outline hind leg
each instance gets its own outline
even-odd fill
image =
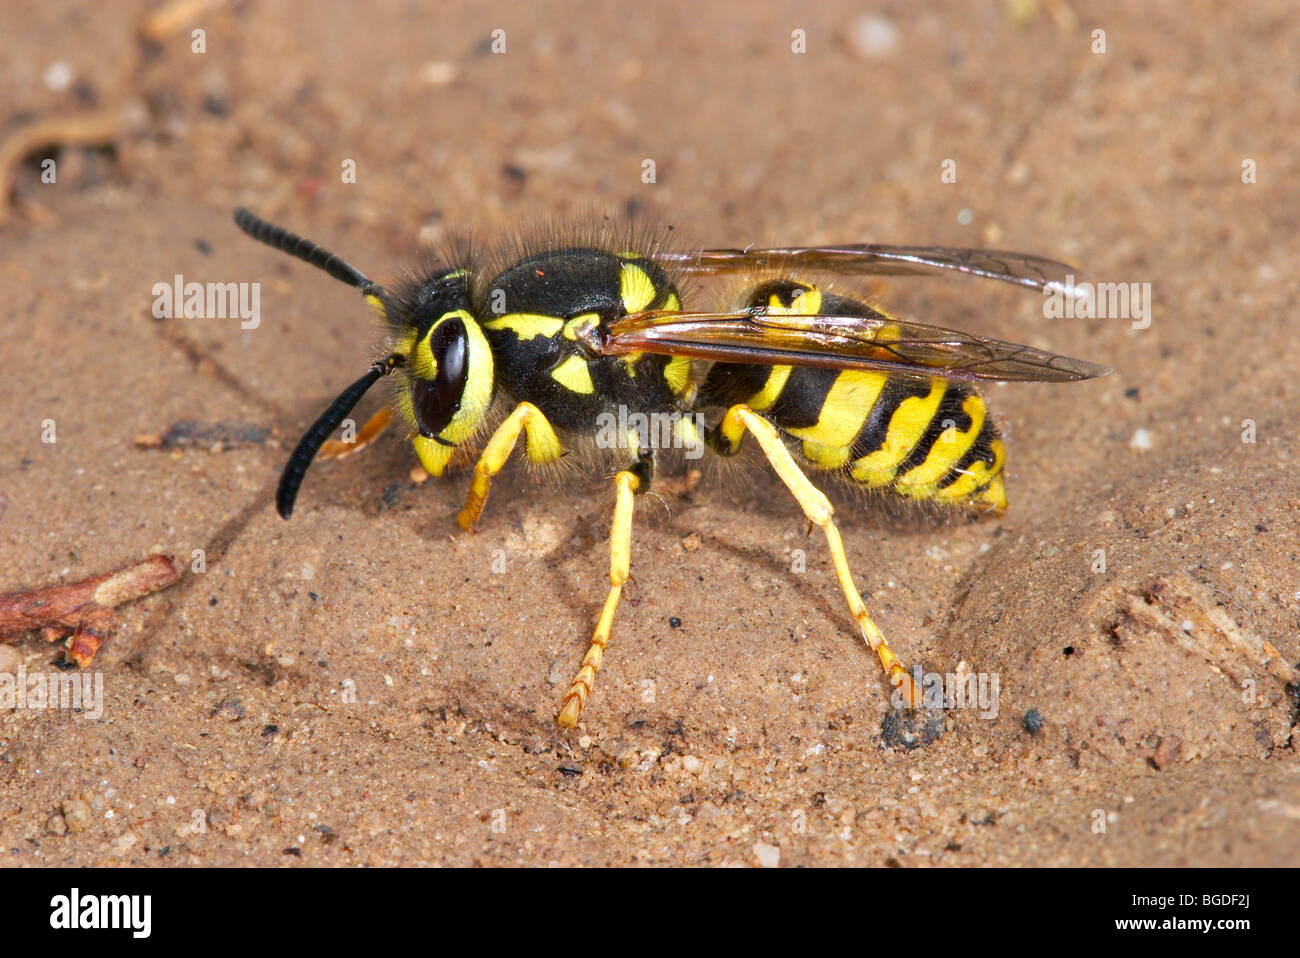
[[[920,704],[919,690],[869,614],[853,581],[840,533],[832,518],[833,508],[825,496],[810,481],[795,461],[773,425],[742,403],[729,408],[718,429],[724,451],[738,449],[746,431],[754,436],[772,467],[796,499],[809,521],[822,529],[827,540],[838,581],[852,614],[869,646],[877,655],[892,686],[901,692],[904,703],[910,708]]]

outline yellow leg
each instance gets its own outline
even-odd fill
[[[392,408],[387,406],[382,408],[365,423],[353,442],[345,442],[331,439],[326,441],[317,453],[317,459],[339,458],[360,450],[375,440],[392,421],[394,413]]]
[[[493,433],[478,460],[464,507],[458,516],[458,522],[463,529],[471,529],[477,522],[487,501],[493,477],[503,468],[521,433],[526,433],[527,453],[530,460],[538,463],[554,461],[563,453],[560,441],[553,428],[542,412],[531,403],[521,402]]]
[[[562,726],[572,728],[576,726],[602,663],[603,653],[609,642],[613,620],[623,585],[630,575],[630,546],[634,495],[641,482],[631,471],[621,471],[614,477],[617,493],[610,542],[611,561],[609,574],[611,587],[587,652],[580,669],[564,699],[556,722]]]
[[[909,708],[920,704],[919,690],[870,616],[853,581],[840,535],[832,518],[833,508],[823,493],[816,489],[796,463],[775,429],[771,424],[744,405],[737,405],[729,409],[721,425],[722,435],[734,446],[738,446],[745,430],[753,434],[774,470],[787,486],[811,522],[823,529],[829,546],[837,578],[853,615],[872,650],[876,652],[892,686],[900,691]]]

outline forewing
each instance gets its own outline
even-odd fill
[[[949,329],[884,316],[794,315],[749,311],[727,313],[648,311],[616,319],[596,348],[605,355],[621,355],[638,351],[726,362],[793,365],[843,369],[875,369],[906,375],[954,380],[1067,382],[1091,378],[1110,372],[1104,367],[1026,346]]]

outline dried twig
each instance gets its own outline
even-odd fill
[[[66,658],[81,667],[89,665],[97,651],[110,636],[113,623],[112,610],[118,606],[161,590],[177,582],[181,578],[170,555],[155,555],[109,573],[72,583],[0,594],[0,637],[38,629],[49,642],[70,636]]]
[[[19,129],[0,145],[0,223],[8,217],[10,198],[19,165],[32,153],[56,147],[105,145],[115,143],[129,126],[120,110],[105,110],[97,113],[83,116],[63,117],[40,121]]]
[[[1128,594],[1119,606],[1136,622],[1169,639],[1181,647],[1204,658],[1217,668],[1239,682],[1262,670],[1293,686],[1300,683],[1300,671],[1293,667],[1271,643],[1238,626],[1223,608],[1219,607],[1208,590],[1185,575],[1176,573],[1158,576],[1147,588],[1145,596]]]

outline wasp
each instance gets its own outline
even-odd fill
[[[1072,267],[1033,255],[987,250],[855,244],[815,247],[673,250],[645,238],[630,243],[599,229],[584,241],[519,243],[482,269],[472,256],[452,256],[423,267],[389,290],[330,252],[241,208],[234,220],[250,237],[302,260],[359,290],[387,327],[384,355],[337,397],[302,436],[283,470],[276,496],[278,514],[288,520],[306,472],[316,456],[336,456],[371,441],[395,417],[405,423],[419,463],[434,477],[478,450],[459,526],[473,530],[484,509],[493,482],[521,438],[531,464],[554,463],[615,425],[615,441],[601,443],[615,492],[610,542],[609,590],[586,653],[556,717],[560,726],[576,727],[602,666],[622,590],[629,577],[634,501],[650,489],[661,443],[651,442],[640,421],[670,422],[671,438],[683,445],[700,444],[721,456],[735,456],[750,435],[811,524],[822,529],[848,610],[905,706],[920,705],[919,689],[873,620],[856,588],[830,502],[808,477],[808,471],[835,475],[855,486],[918,501],[1000,514],[1005,509],[1004,444],[976,384],[989,381],[1077,382],[1109,372],[1102,366],[970,333],[903,320],[805,279],[808,274],[842,275],[956,273],[1042,290],[1065,289]],[[688,311],[679,292],[687,279],[727,275],[764,275],[721,311]],[[395,382],[393,398],[348,444],[330,438],[365,393],[383,377]]]

